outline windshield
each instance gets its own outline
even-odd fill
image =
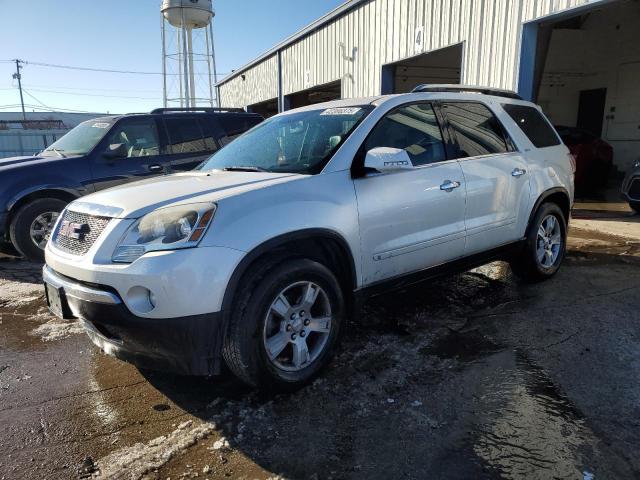
[[[273,118],[260,124],[217,152],[200,166],[199,170],[208,170],[217,169],[280,172],[306,174],[314,174],[319,173],[339,147],[356,127],[367,115],[372,110],[372,106],[321,109],[290,114]]]
[[[80,124],[67,133],[61,138],[43,151],[41,155],[50,156],[58,156],[63,157],[73,155],[84,155],[90,152],[105,135],[113,124],[112,122],[96,120],[91,120]]]

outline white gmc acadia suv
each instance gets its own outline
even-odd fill
[[[44,277],[49,308],[60,317],[81,319],[91,340],[105,352],[147,368],[171,370],[192,375],[218,374],[224,361],[241,380],[253,386],[282,389],[295,388],[310,380],[328,362],[346,320],[368,295],[453,271],[462,271],[496,259],[508,260],[519,276],[534,281],[554,276],[563,259],[574,188],[572,158],[540,108],[509,91],[458,86],[421,86],[409,94],[337,101],[289,111],[269,119],[215,153],[194,171],[147,180],[96,193],[70,204],[60,216],[46,250]]]

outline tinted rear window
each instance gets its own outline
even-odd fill
[[[557,135],[551,126],[538,109],[524,105],[508,104],[503,104],[503,108],[507,113],[516,123],[536,148],[541,148],[560,145],[560,141]]]
[[[502,126],[493,113],[483,104],[472,102],[448,102],[442,104],[450,126],[454,130],[461,157],[470,157],[509,152],[509,147],[506,140]]]
[[[185,117],[177,116],[165,119],[165,124],[168,131],[169,139],[170,153],[175,154],[204,152],[208,150],[200,125],[196,118],[192,117]]]
[[[220,140],[221,144],[225,145],[263,121],[260,117],[253,115],[226,115],[224,116],[219,116],[218,121],[222,128],[225,134]]]

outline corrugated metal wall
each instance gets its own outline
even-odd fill
[[[342,79],[343,97],[360,97],[381,94],[381,70],[383,65],[458,43],[463,43],[462,83],[516,89],[517,83],[522,23],[546,15],[588,3],[593,0],[373,0],[364,3],[282,50],[283,91],[285,95],[337,80]],[[237,76],[219,87],[224,106],[242,106],[277,97],[277,59],[275,55],[245,71],[246,79],[243,83]],[[424,26],[424,40],[421,48],[416,48],[416,28]]]
[[[221,105],[228,107],[244,107],[256,103],[276,98],[278,94],[278,68],[277,55],[273,55],[265,60],[244,72],[244,80],[240,74],[220,87],[220,91]]]
[[[19,156],[29,156],[38,153],[66,134],[68,130],[64,129],[51,129],[49,130],[39,130],[35,131],[23,130],[14,130],[0,131],[0,158]]]

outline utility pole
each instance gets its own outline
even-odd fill
[[[13,78],[18,80],[19,89],[23,118],[24,121],[26,121],[26,115],[23,96],[21,81],[21,75],[20,71],[23,67],[21,65],[22,61],[18,59],[15,59],[16,67],[16,72],[17,73],[13,74]]]

